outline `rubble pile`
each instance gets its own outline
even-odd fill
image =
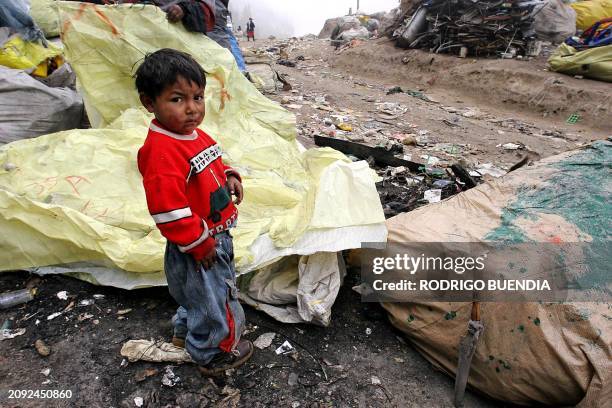
[[[534,19],[545,2],[540,0],[503,2],[499,1],[482,1],[476,2],[469,0],[431,0],[418,3],[416,11],[396,29],[393,35],[400,47],[426,49],[436,53],[456,53],[463,57],[468,55],[477,56],[496,56],[509,57],[517,55],[528,55],[535,38]]]

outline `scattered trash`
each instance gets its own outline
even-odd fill
[[[21,335],[25,334],[26,330],[25,328],[14,329],[16,330],[5,329],[0,331],[0,341],[8,339],[12,339]]]
[[[182,363],[193,362],[191,358],[184,348],[177,347],[170,343],[160,342],[156,342],[152,340],[131,340],[123,344],[120,352],[122,356],[127,358],[131,362],[140,361],[138,360],[153,362],[169,362]]]
[[[410,135],[406,135],[402,140],[402,144],[406,145],[407,146],[416,146],[417,144],[417,140],[415,136],[416,135],[408,134]]]
[[[80,322],[93,318],[93,315],[88,313],[81,313],[77,318],[78,321]]]
[[[79,306],[89,306],[94,304],[95,303],[94,299],[85,299],[79,302]]]
[[[165,386],[169,387],[173,387],[179,383],[181,378],[177,376],[173,371],[173,366],[166,366],[165,368],[165,372],[162,379],[162,384]]]
[[[353,131],[353,127],[350,124],[346,123],[339,123],[335,126],[339,129],[347,132],[351,132]]]
[[[545,1],[536,1],[511,2],[458,0],[450,8],[447,0],[434,0],[426,2],[413,2],[412,10],[408,10],[412,17],[400,22],[393,35],[400,47],[409,48],[420,48],[430,50],[435,53],[455,53],[463,57],[470,55],[479,56],[486,56],[506,54],[515,55],[527,55],[527,51],[535,36],[534,19]]]
[[[289,374],[288,379],[288,385],[290,386],[294,386],[298,384],[298,374],[294,372],[293,372]]]
[[[61,315],[62,315],[63,312],[57,312],[52,314],[48,316],[47,315],[47,320],[49,321],[54,319]]]
[[[131,308],[127,308],[129,309],[118,310],[116,314],[122,316],[120,315],[124,315],[129,313],[133,310]]]
[[[49,368],[47,368],[42,370],[39,372],[45,376],[45,377],[50,375],[51,369]]]
[[[269,332],[261,335],[253,342],[253,345],[259,349],[263,350],[271,346],[272,343],[276,335],[277,334],[273,332]]]
[[[105,295],[101,294],[94,294],[93,297],[95,300],[100,300],[105,298]]]
[[[441,189],[435,189],[431,190],[425,191],[424,195],[424,199],[430,203],[436,203],[441,201],[441,197],[442,191]]]
[[[40,339],[37,339],[34,345],[36,349],[36,350],[41,356],[46,357],[50,355],[51,351],[50,347],[46,345],[44,341]]]
[[[0,295],[0,309],[5,309],[31,301],[34,297],[36,293],[36,289],[24,289],[20,290],[14,291],[4,293]]]
[[[368,327],[367,329],[366,327],[365,334],[369,336],[370,335],[372,334],[372,329]]]
[[[141,397],[136,397],[135,396],[134,401],[135,406],[140,408],[141,407],[144,405],[144,399]]]
[[[480,177],[484,175],[489,175],[496,178],[500,177],[506,174],[506,171],[494,166],[492,163],[486,163],[476,166],[474,171],[470,171],[468,175],[475,177]]]
[[[497,147],[501,147],[505,150],[515,150],[524,149],[525,146],[523,144],[511,143],[507,143],[505,144],[501,144],[497,145]]]
[[[157,375],[160,371],[154,368],[147,368],[147,369],[139,371],[135,374],[135,380],[136,382],[140,382],[144,381],[148,378]]]
[[[566,123],[571,124],[576,124],[581,118],[579,114],[573,113],[575,114],[571,114],[566,121]]]
[[[382,384],[380,379],[376,376],[371,376],[371,384],[374,385],[380,385]]]
[[[278,355],[282,355],[290,353],[294,351],[296,349],[288,342],[290,341],[285,341],[281,346],[276,349],[275,353]]]
[[[129,361],[125,358],[123,358],[120,364],[120,367],[123,368],[127,367],[129,365]]]
[[[426,165],[431,166],[435,166],[439,164],[440,163],[440,159],[434,156],[428,155],[421,155],[421,158],[426,160]]]
[[[297,65],[296,63],[289,60],[283,59],[281,59],[277,61],[277,64],[289,67],[295,68]]]
[[[61,300],[68,300],[67,291],[60,291],[62,292],[59,292],[55,295]]]

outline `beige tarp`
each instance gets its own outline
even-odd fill
[[[609,242],[612,216],[610,166],[612,159],[612,143],[601,141],[588,148],[552,157],[446,200],[388,220],[389,242],[477,242],[481,241],[514,242]],[[612,305],[608,303],[483,303],[481,314],[485,329],[478,343],[469,378],[469,386],[499,400],[526,405],[543,404],[555,406],[607,407],[612,399]],[[452,376],[456,372],[459,340],[466,334],[472,303],[406,303],[384,304],[392,323],[406,334],[420,352],[435,365]],[[605,284],[610,290],[609,276]]]
[[[245,189],[245,201],[241,204],[238,227],[233,233],[238,273],[243,276],[243,295],[279,319],[328,324],[330,311],[342,278],[343,267],[335,252],[360,246],[361,242],[386,240],[386,230],[382,209],[374,183],[375,175],[364,162],[353,163],[341,154],[330,149],[302,150],[295,138],[295,116],[263,96],[238,70],[231,53],[201,34],[189,33],[182,26],[170,24],[161,10],[153,6],[123,6],[101,7],[83,3],[60,2],[66,56],[76,73],[94,129],[68,131],[0,146],[0,270],[27,268],[42,273],[70,273],[93,282],[130,289],[166,283],[162,272],[164,241],[148,214],[140,175],[136,167],[136,152],[143,142],[150,119],[140,109],[132,75],[145,54],[163,47],[177,48],[193,55],[209,73],[206,91],[206,118],[203,126],[222,146],[225,160],[242,173]],[[282,288],[282,296],[274,294],[278,279],[289,279],[291,284]],[[272,274],[271,278],[258,278],[259,271]],[[287,304],[294,308],[295,313],[286,312]]]

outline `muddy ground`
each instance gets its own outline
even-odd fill
[[[12,328],[26,328],[23,335],[0,342],[0,405],[10,407],[69,406],[98,407],[133,407],[138,396],[146,407],[260,406],[301,407],[451,407],[452,379],[432,367],[391,327],[379,306],[361,303],[358,295],[350,288],[358,282],[358,273],[350,271],[333,310],[331,327],[325,328],[306,325],[281,325],[261,313],[246,307],[250,327],[246,337],[253,340],[265,332],[277,332],[271,348],[257,351],[251,362],[222,380],[202,379],[195,367],[189,364],[169,367],[181,380],[172,388],[161,384],[168,365],[137,362],[122,365],[121,345],[129,339],[171,339],[170,319],[176,306],[164,288],[130,291],[94,286],[68,277],[46,276],[37,282],[26,272],[3,273],[0,279],[0,292],[24,288],[29,281],[40,289],[35,301],[0,312],[0,323],[8,321]],[[331,130],[324,120],[337,113],[353,126],[352,132],[336,133],[342,138],[352,138],[375,145],[397,136],[420,136],[418,146],[406,145],[403,153],[417,160],[435,155],[439,169],[458,161],[469,169],[485,162],[506,170],[528,152],[534,160],[612,135],[610,84],[568,77],[544,71],[543,59],[532,61],[467,60],[396,49],[386,40],[378,40],[338,53],[325,42],[317,40],[292,44],[288,58],[297,61],[297,68],[274,65],[292,84],[295,90],[270,96],[297,113],[299,138],[308,147],[314,146],[313,135]],[[6,393],[11,389],[72,389],[72,400],[9,400]],[[468,391],[466,407],[500,407],[505,405]],[[382,117],[376,103],[398,103],[407,110],[399,115]],[[298,350],[294,356],[276,356],[274,349],[287,339]],[[387,95],[387,91],[396,86],[425,93],[426,100],[403,93]],[[33,345],[41,339],[51,348],[50,356],[42,357]],[[565,123],[570,113],[579,113],[582,119],[575,126]],[[513,142],[522,146],[519,150],[507,150],[498,145]],[[255,43],[256,49],[276,46],[273,41]],[[67,291],[67,301],[56,296],[59,291]],[[95,299],[92,304],[80,307],[81,300]],[[49,321],[47,316],[65,311]]]

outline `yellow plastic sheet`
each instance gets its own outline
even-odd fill
[[[61,56],[62,50],[56,46],[50,43],[45,47],[37,42],[32,42],[24,41],[20,36],[15,35],[3,44],[0,49],[0,65],[15,69],[22,69],[35,76],[46,77],[48,73],[48,61],[55,58],[57,65],[61,65],[63,60]]]
[[[60,3],[66,31],[62,34],[68,59],[76,72],[96,129],[68,131],[12,143],[0,149],[0,270],[31,268],[54,272],[69,272],[92,281],[125,288],[163,284],[163,248],[165,243],[148,214],[140,176],[136,166],[136,154],[146,135],[150,118],[140,109],[132,75],[145,54],[163,47],[178,48],[195,56],[209,74],[206,92],[206,119],[202,127],[220,142],[226,161],[242,172],[246,199],[240,207],[238,227],[233,234],[239,274],[253,271],[291,255],[308,255],[357,247],[364,241],[379,241],[386,237],[383,212],[374,184],[374,175],[365,162],[354,163],[338,152],[328,149],[301,151],[295,139],[295,117],[259,93],[239,71],[230,53],[202,35],[189,33],[180,26],[168,24],[163,12],[154,7],[100,7],[77,3]]]
[[[577,16],[576,27],[581,30],[586,30],[598,21],[612,16],[612,0],[596,0],[592,1],[580,1],[569,4],[576,12]]]
[[[582,75],[589,78],[603,81],[612,82],[612,45],[589,49],[582,51],[578,51],[574,48],[564,43],[562,43],[548,61],[552,70],[570,75]]]

